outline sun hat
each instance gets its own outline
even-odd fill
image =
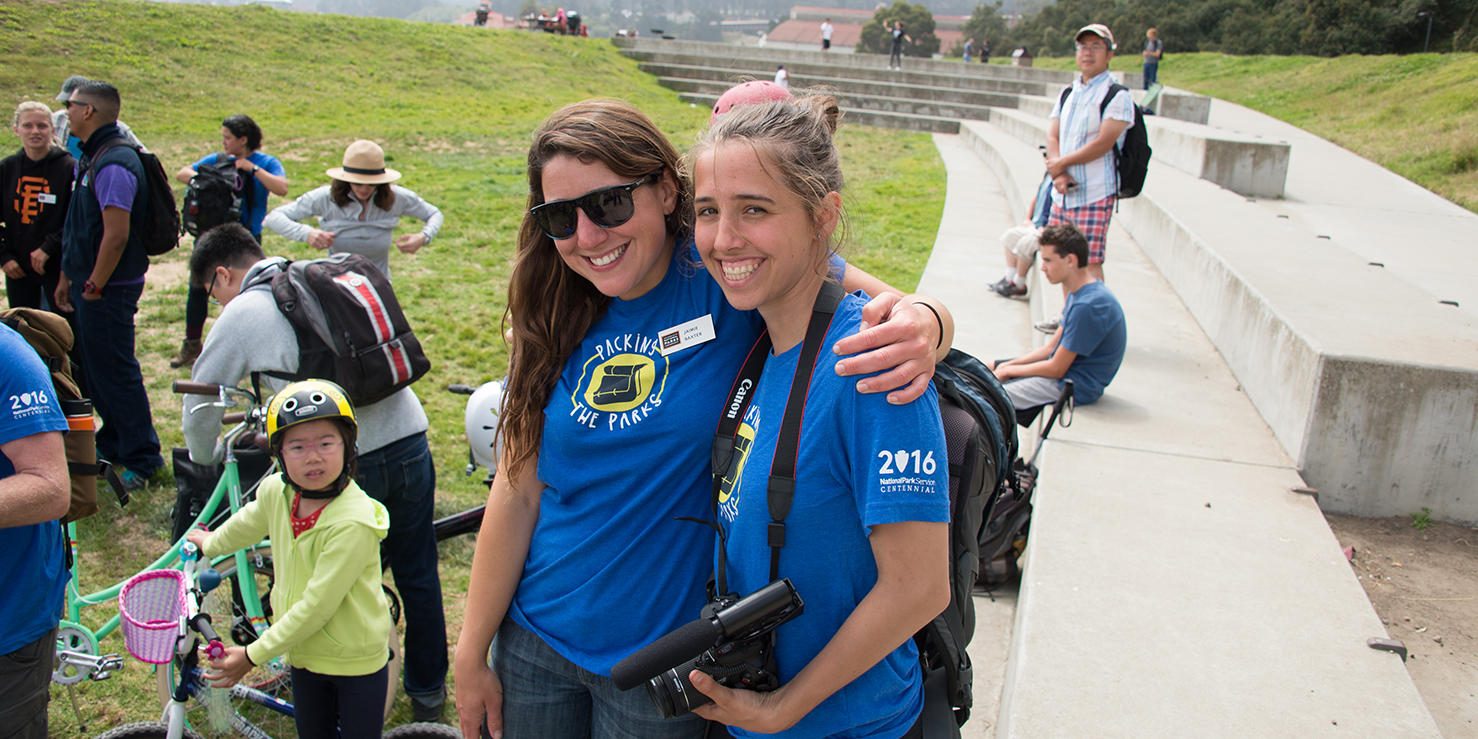
[[[1116,43],[1110,30],[1105,25],[1096,23],[1087,25],[1082,28],[1075,34],[1074,39],[1076,40],[1086,33],[1091,33],[1099,36],[1107,42],[1110,50],[1116,49]]]
[[[710,125],[721,115],[736,106],[787,100],[792,98],[791,91],[771,81],[756,80],[743,83],[732,87],[720,96],[714,105],[710,121]]]
[[[397,181],[402,175],[397,170],[386,168],[383,150],[378,144],[367,140],[356,140],[348,146],[343,157],[343,166],[327,169],[326,174],[334,179],[356,184],[382,184]]]
[[[92,81],[81,75],[71,75],[63,83],[60,91],[55,98],[56,101],[65,101],[69,99],[73,91],[82,85]]]

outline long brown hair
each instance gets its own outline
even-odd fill
[[[564,364],[611,301],[587,280],[569,268],[534,219],[526,213],[520,228],[504,326],[511,327],[510,369],[500,427],[509,471],[514,477],[537,453],[542,435],[543,411]],[[563,107],[552,114],[535,133],[528,155],[529,209],[544,203],[541,172],[550,160],[563,154],[587,162],[599,162],[620,177],[632,179],[648,174],[671,175],[677,187],[676,208],[665,218],[667,234],[680,243],[692,229],[692,194],[676,150],[650,119],[627,103],[613,100],[588,100]]]
[[[380,183],[375,185],[375,191],[370,203],[381,210],[388,211],[394,204],[396,197],[390,183]],[[330,193],[331,199],[338,207],[345,207],[353,198],[351,187],[352,183],[343,180],[331,179]]]

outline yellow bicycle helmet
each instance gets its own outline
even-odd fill
[[[286,471],[285,461],[282,457],[283,438],[287,429],[306,422],[318,420],[332,420],[339,425],[344,436],[344,469],[330,490],[317,495],[309,494],[316,491],[303,491],[284,474],[284,479],[306,497],[330,497],[342,491],[355,474],[357,454],[357,425],[352,404],[340,386],[328,380],[311,379],[290,383],[274,396],[268,406],[266,424],[270,451],[277,459],[279,469]]]

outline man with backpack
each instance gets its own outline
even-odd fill
[[[137,150],[126,142],[115,123],[122,103],[117,89],[107,82],[91,81],[78,86],[67,101],[71,130],[84,142],[63,231],[62,272],[55,294],[56,305],[63,311],[74,311],[83,375],[103,424],[96,437],[99,454],[122,469],[120,476],[127,491],[142,488],[163,463],[139,363],[136,358],[134,320],[149,264],[147,245],[154,224],[146,222],[153,196],[143,160]]]
[[[62,434],[69,428],[52,389],[52,380],[43,362],[18,332],[0,324],[0,384],[0,428],[0,551],[4,551],[5,566],[0,567],[0,613],[5,613],[6,627],[0,635],[0,724],[8,736],[35,739],[47,738],[47,707],[56,627],[68,573],[63,562],[64,539],[58,521],[67,511],[70,488]]]
[[[411,698],[415,720],[440,720],[445,697],[447,646],[433,517],[435,471],[427,440],[428,419],[415,393],[407,385],[376,401],[358,405],[359,436],[356,481],[370,496],[384,504],[392,517],[384,551],[402,600],[406,620],[404,689]],[[193,381],[233,386],[255,375],[276,390],[287,383],[276,375],[296,373],[300,368],[303,348],[294,327],[279,306],[273,278],[284,273],[290,264],[281,257],[265,258],[259,244],[241,224],[225,224],[201,235],[190,258],[190,282],[203,286],[223,307],[193,368]],[[222,457],[215,445],[221,428],[221,408],[192,409],[215,398],[188,394],[184,399],[183,430],[192,461],[209,465]]]
[[[262,131],[252,118],[242,113],[226,117],[221,124],[222,151],[206,155],[192,164],[183,167],[174,175],[177,180],[187,185],[183,218],[187,230],[197,236],[212,227],[234,220],[247,227],[259,243],[269,193],[285,198],[289,189],[284,167],[276,157],[261,151]],[[200,354],[203,329],[208,313],[207,298],[202,287],[191,285],[187,293],[185,335],[178,353],[169,363],[172,368],[189,367]]]
[[[1079,30],[1075,37],[1076,61],[1080,73],[1052,110],[1047,139],[1046,167],[1054,186],[1050,224],[1071,223],[1086,235],[1089,245],[1088,269],[1095,279],[1102,281],[1106,236],[1119,188],[1114,146],[1122,143],[1124,133],[1135,120],[1134,105],[1130,92],[1113,81],[1108,70],[1116,46],[1111,31],[1103,24],[1090,24]]]

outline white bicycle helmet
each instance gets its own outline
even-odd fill
[[[501,440],[498,435],[504,388],[502,380],[496,380],[484,384],[477,388],[468,399],[464,418],[465,432],[473,459],[479,464],[491,471],[495,470],[501,453]]]

